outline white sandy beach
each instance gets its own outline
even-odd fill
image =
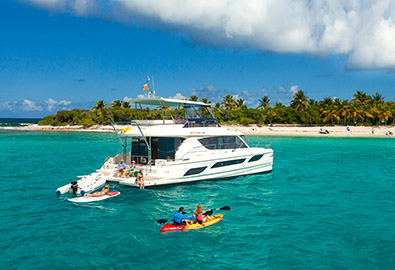
[[[247,126],[236,125],[223,125],[224,128],[241,131],[247,135],[257,135],[280,136],[308,136],[331,137],[390,137],[395,138],[395,135],[391,136],[386,135],[387,130],[395,134],[395,127],[379,127],[349,126],[350,130],[349,132],[345,126],[310,127],[286,125],[260,126],[254,125]],[[113,128],[109,125],[100,126],[100,125],[85,128],[81,126],[42,126],[32,125],[34,126],[17,127],[14,129],[22,130],[62,132],[68,132],[72,131],[81,132],[113,132]],[[329,134],[319,134],[320,129],[329,131]],[[117,126],[117,130],[121,130],[127,126]],[[371,133],[373,129],[374,133]]]

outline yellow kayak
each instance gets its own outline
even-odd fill
[[[213,225],[213,224],[217,223],[222,220],[223,214],[218,214],[210,217],[212,219],[209,221],[207,221],[202,224],[200,224],[195,221],[192,221],[195,223],[191,224],[187,224],[183,229],[183,230],[198,229]]]

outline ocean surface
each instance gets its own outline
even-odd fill
[[[40,120],[43,120],[40,118],[0,118],[0,128],[10,127],[23,126],[33,125],[37,125]]]
[[[57,196],[55,192],[58,187],[77,179],[76,176],[91,173],[100,167],[106,157],[122,151],[116,135],[107,133],[56,133],[17,131],[0,129],[1,194],[0,251],[0,269],[179,269],[183,268],[202,269],[395,269],[395,140],[388,138],[316,138],[247,136],[249,143],[263,145],[269,140],[274,151],[274,167],[270,174],[241,177],[225,181],[200,182],[195,184],[156,189],[139,190],[110,182],[110,191],[121,191],[120,197],[84,205],[76,205],[66,200],[70,195]],[[224,214],[223,220],[215,225],[196,231],[161,233],[155,220],[168,219],[182,205],[186,211],[193,211],[199,202],[205,209],[231,206],[231,211],[213,211]]]

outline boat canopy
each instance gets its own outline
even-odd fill
[[[131,104],[152,105],[157,106],[168,106],[170,107],[175,106],[194,105],[206,107],[210,107],[210,105],[202,102],[185,100],[172,99],[162,98],[140,98],[138,99],[129,100]]]

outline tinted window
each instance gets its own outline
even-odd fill
[[[246,160],[244,159],[238,159],[236,160],[227,161],[219,162],[215,163],[211,168],[216,168],[226,166],[238,164],[242,163]]]
[[[204,171],[207,167],[201,167],[197,168],[194,168],[187,171],[184,175],[185,176],[198,174]]]
[[[263,156],[263,154],[259,155],[256,155],[251,158],[248,162],[252,162],[260,160]]]
[[[220,136],[216,137],[212,137],[199,139],[199,142],[206,148],[211,150],[220,149],[232,149],[243,148],[247,148],[247,146],[236,136]]]

